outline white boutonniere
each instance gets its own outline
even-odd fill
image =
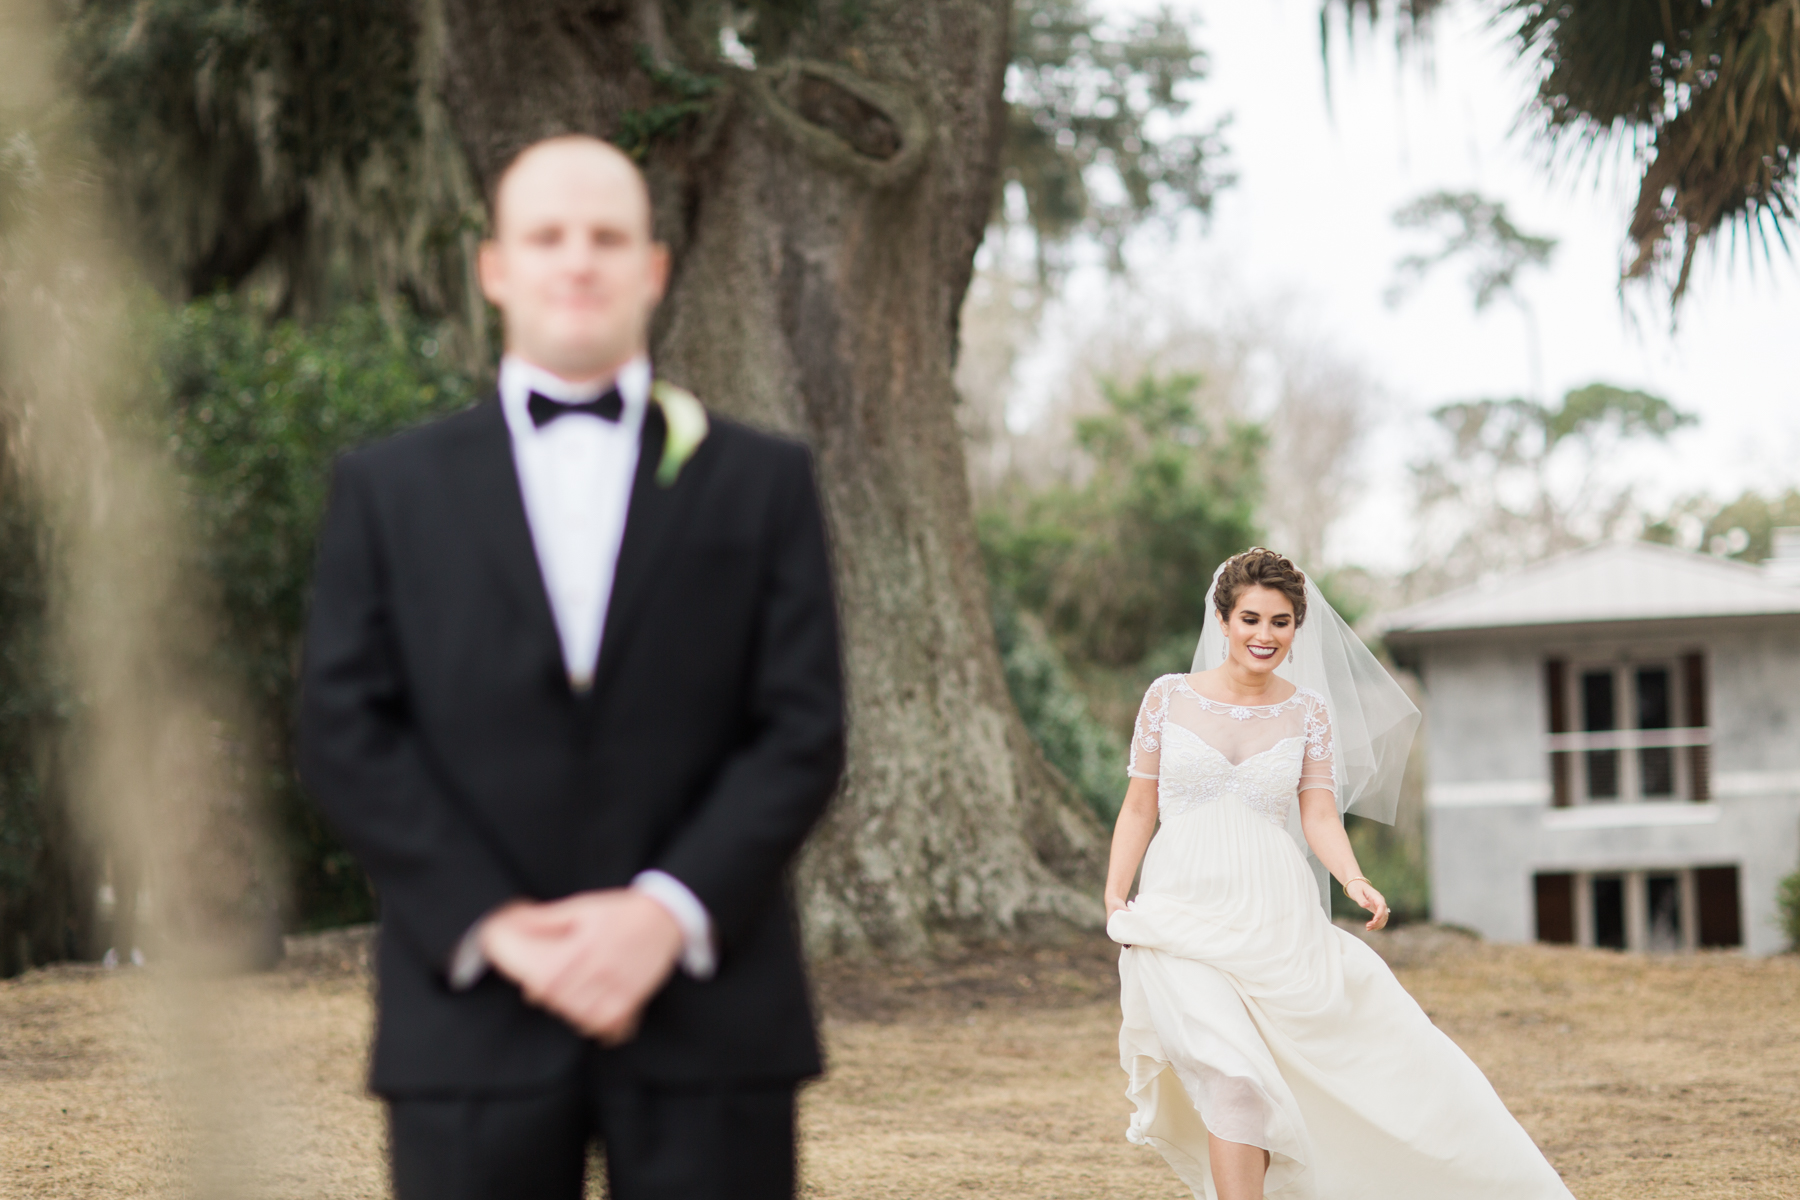
[[[651,397],[662,409],[667,428],[665,443],[656,476],[658,483],[665,487],[674,483],[680,471],[706,437],[709,430],[709,422],[703,405],[690,392],[658,378],[652,385]]]

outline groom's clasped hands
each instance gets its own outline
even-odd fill
[[[644,1006],[674,970],[682,948],[682,931],[672,914],[659,901],[638,891],[621,888],[579,893],[554,902],[514,901],[488,916],[477,937],[489,965],[518,984],[528,1001],[559,1016],[586,1035],[612,1046],[628,1041],[635,1034]]]

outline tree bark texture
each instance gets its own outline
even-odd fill
[[[719,61],[717,16],[708,25],[691,6],[604,0],[444,0],[447,38],[445,102],[484,190],[518,148],[546,135],[579,130],[615,140],[667,103],[669,67],[720,79],[699,113],[649,142],[645,155],[661,235],[675,251],[675,276],[653,334],[657,368],[725,414],[806,440],[814,449],[833,532],[850,678],[851,756],[845,787],[802,862],[798,885],[814,951],[924,951],[941,942],[1096,926],[1104,831],[1037,751],[1008,696],[992,632],[951,383],[959,310],[994,199],[1005,119],[1002,90],[1010,42],[1007,0],[888,0],[831,6],[750,70]]]

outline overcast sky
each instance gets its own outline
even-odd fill
[[[1144,291],[1181,297],[1197,314],[1226,315],[1235,307],[1281,305],[1301,329],[1362,364],[1383,391],[1383,417],[1364,450],[1364,498],[1333,532],[1331,558],[1397,568],[1406,557],[1404,464],[1418,446],[1419,413],[1447,400],[1528,393],[1531,383],[1524,322],[1504,303],[1476,315],[1459,271],[1446,269],[1395,309],[1383,303],[1397,259],[1418,245],[1390,223],[1393,210],[1425,192],[1472,189],[1504,202],[1520,227],[1561,239],[1552,267],[1524,285],[1542,329],[1545,384],[1551,397],[1595,379],[1652,391],[1699,415],[1701,424],[1633,465],[1661,498],[1699,490],[1734,496],[1745,486],[1787,487],[1800,481],[1800,272],[1791,261],[1702,260],[1673,334],[1663,298],[1640,288],[1620,296],[1617,279],[1635,177],[1627,170],[1551,172],[1519,115],[1532,83],[1480,14],[1494,6],[1462,0],[1437,24],[1427,72],[1419,59],[1398,64],[1390,31],[1336,49],[1329,110],[1319,52],[1316,0],[1236,0],[1189,5],[1213,68],[1199,95],[1204,109],[1233,115],[1227,138],[1238,184],[1220,197],[1211,225],[1137,247],[1135,276]],[[1072,280],[1064,320],[1095,310],[1106,287],[1080,273]],[[1049,366],[1042,356],[1021,381],[1028,392]]]

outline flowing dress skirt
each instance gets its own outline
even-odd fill
[[[1433,1024],[1372,949],[1325,918],[1313,873],[1288,833],[1242,803],[1227,797],[1165,820],[1145,858],[1139,897],[1109,922],[1109,936],[1123,944],[1121,1057],[1135,1111],[1127,1137],[1155,1146],[1196,1196],[1216,1200],[1209,1164],[1207,1132],[1270,1152],[1264,1195],[1292,1200],[1550,1200],[1571,1194],[1477,1067]]]

